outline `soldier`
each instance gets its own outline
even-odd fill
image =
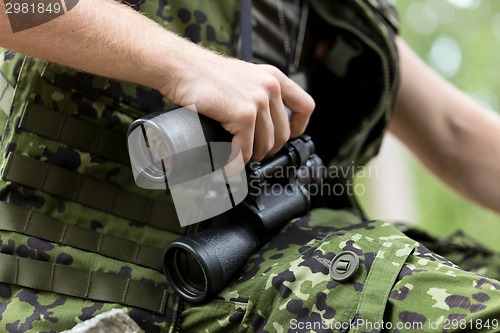
[[[322,157],[336,167],[361,166],[376,153],[394,106],[396,111],[390,129],[414,150],[430,168],[465,195],[500,212],[496,181],[500,174],[498,165],[487,163],[500,153],[494,137],[500,127],[500,121],[436,76],[396,36],[397,22],[392,8],[383,1],[305,1],[297,9],[292,2],[255,1],[254,61],[273,63],[306,87],[305,71],[310,78],[310,96],[274,66],[252,64],[220,55],[239,56],[240,19],[238,2],[139,1],[130,5],[145,16],[112,1],[86,0],[59,18],[25,31],[13,33],[4,10],[0,14],[0,44],[5,48],[0,66],[0,119],[5,129],[1,147],[0,316],[3,330],[10,332],[60,331],[107,310],[122,307],[146,332],[282,331],[498,331],[500,308],[500,281],[465,271],[384,221],[363,219],[352,196],[331,198],[330,209],[316,209],[287,225],[249,260],[241,273],[216,298],[200,306],[185,302],[172,292],[161,271],[161,252],[173,240],[200,227],[179,228],[171,198],[156,192],[139,189],[133,182],[125,145],[127,128],[136,117],[173,106],[195,104],[199,112],[217,120],[234,136],[233,142],[240,146],[245,160],[260,160],[275,153],[285,141],[304,132],[315,103],[317,107],[309,127]],[[350,179],[336,179],[348,193]],[[284,104],[293,111],[288,125]],[[492,254],[476,251],[474,255],[490,258]],[[401,85],[398,91],[399,62],[401,58]],[[177,33],[204,47],[186,41]]]

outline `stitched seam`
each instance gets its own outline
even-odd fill
[[[332,261],[325,258],[323,258],[317,255],[316,255],[312,257],[314,259],[327,268],[330,268],[331,262]]]
[[[88,295],[90,291],[91,282],[93,274],[93,271],[90,270],[89,272],[89,276],[87,281],[87,285],[85,294],[85,298],[88,298]]]
[[[146,214],[145,223],[148,223],[150,219],[150,215],[152,210],[152,207],[154,203],[154,201],[150,199],[148,203],[148,207],[146,211]]]
[[[160,304],[160,308],[159,306],[158,312],[163,312],[163,310],[165,307],[166,302],[168,294],[166,290],[164,290],[163,293],[162,300]]]
[[[121,302],[124,303],[125,303],[125,299],[128,292],[128,291],[130,284],[130,279],[127,279],[126,286],[125,284],[124,293],[123,291]]]
[[[54,264],[52,264],[52,267],[50,281],[50,286],[49,290],[52,291],[54,290],[53,286],[54,282],[54,278],[56,265]]]
[[[16,268],[15,272],[14,281],[15,284],[19,284],[18,280],[19,274],[19,266],[20,258],[18,257],[16,257]]]
[[[64,243],[64,239],[66,235],[68,227],[68,224],[64,224],[64,227],[59,241],[60,243]]]
[[[25,235],[28,228],[30,222],[33,214],[33,211],[31,210],[29,210],[23,229],[23,232]]]
[[[14,155],[12,152],[9,152],[7,156],[6,163],[4,167],[1,171],[2,178],[4,178],[4,180],[7,175],[6,174],[10,169]],[[11,177],[6,177],[9,178]]]
[[[103,241],[104,235],[105,234],[100,234],[97,248],[97,252],[100,253],[101,253],[101,246]]]
[[[83,187],[83,182],[84,182],[86,178],[83,178],[79,175],[77,176],[79,180],[76,187],[75,198],[72,199],[75,201],[80,202],[79,197],[81,193],[82,185]]]
[[[139,255],[140,244],[136,243],[135,246],[136,247],[135,252],[133,258],[133,262],[136,263],[137,263],[138,253]]]
[[[69,115],[64,115],[57,134],[57,140],[59,141],[61,140],[62,132],[66,123],[68,116]]]
[[[42,164],[45,168],[45,170],[43,174],[43,176],[41,180],[41,184],[39,185],[39,189],[45,191],[44,187],[47,176],[49,172],[49,166],[42,162],[44,164]]]

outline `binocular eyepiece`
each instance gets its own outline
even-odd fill
[[[182,173],[186,170],[189,174],[190,166],[198,163],[203,164],[205,155],[199,151],[209,142],[216,141],[231,141],[231,135],[216,121],[186,108],[162,112],[155,112],[138,119],[132,123],[128,131],[128,149],[132,167],[137,185],[147,188],[155,183],[164,185],[166,178],[172,179],[190,177]]]

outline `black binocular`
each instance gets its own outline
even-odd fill
[[[204,231],[182,237],[171,243],[164,252],[163,263],[165,275],[172,288],[185,300],[196,303],[203,302],[222,290],[249,258],[287,222],[306,213],[311,207],[311,186],[321,186],[326,172],[322,161],[315,153],[315,147],[311,138],[305,135],[289,140],[277,154],[261,163],[251,162],[244,166],[246,177],[247,196],[242,198],[235,207],[221,214],[204,221]],[[147,184],[148,188],[165,188],[166,178],[173,179],[186,177],[186,164],[198,164],[198,148],[188,149],[203,142],[222,141],[230,141],[228,134],[218,123],[194,112],[179,113],[175,112],[151,114],[134,122],[129,129],[129,151],[133,170],[136,170],[136,184]],[[204,199],[204,204],[210,206],[210,197]],[[171,170],[181,170],[177,175]],[[182,153],[186,149],[189,155]]]
[[[185,300],[196,303],[203,302],[222,290],[249,258],[253,254],[287,222],[306,213],[310,209],[311,201],[309,187],[313,184],[319,186],[324,173],[323,162],[314,152],[314,144],[309,136],[304,135],[296,139],[291,140],[272,158],[262,163],[251,162],[246,166],[249,189],[249,193],[246,199],[232,210],[213,219],[208,228],[198,233],[185,236],[171,243],[165,250],[163,261],[165,274],[172,288]]]

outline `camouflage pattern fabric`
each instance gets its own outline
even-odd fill
[[[105,273],[122,281],[154,290],[165,295],[159,312],[138,307],[126,306],[126,302],[115,303],[71,296],[71,290],[64,294],[24,287],[20,284],[0,284],[0,331],[13,332],[56,332],[69,329],[79,322],[114,308],[123,308],[147,332],[173,331],[179,301],[166,283],[161,267],[155,269],[120,259],[120,252],[130,252],[129,246],[148,246],[159,254],[155,260],[161,263],[161,254],[166,245],[180,234],[149,226],[134,220],[115,216],[109,212],[83,205],[79,200],[58,195],[6,179],[6,170],[11,170],[8,156],[19,156],[47,164],[122,191],[161,202],[171,202],[171,198],[159,192],[142,190],[135,185],[129,164],[113,162],[108,157],[69,145],[25,129],[30,106],[35,105],[48,114],[55,112],[87,125],[91,129],[104,129],[120,136],[122,145],[126,149],[126,133],[133,120],[147,113],[174,106],[159,93],[146,87],[90,75],[2,49],[0,64],[0,75],[16,92],[11,100],[1,91],[0,95],[3,100],[0,121],[4,129],[1,146],[2,180],[0,184],[0,201],[24,209],[32,216],[38,215],[50,217],[50,221],[67,224],[69,230],[73,227],[84,235],[91,235],[98,240],[101,235],[114,237],[122,241],[122,248],[108,249],[112,256],[89,251],[84,243],[78,246],[78,234],[55,241],[36,236],[37,226],[32,224],[22,232],[13,231],[3,224],[0,228],[0,254],[9,257],[28,259],[34,270],[41,263],[55,264],[58,269],[68,267],[96,273]],[[168,5],[159,1],[134,1],[131,5],[167,28],[215,51],[234,55],[239,34],[238,1],[219,3],[172,1]],[[61,178],[59,191],[65,186],[65,180]],[[80,282],[70,281],[77,288]],[[136,295],[138,301],[146,296]],[[12,223],[16,222],[16,216],[12,216]],[[2,267],[3,277],[7,267]]]
[[[187,305],[182,315],[182,330],[188,332],[223,332],[227,331],[262,332],[472,332],[500,331],[498,319],[500,314],[500,283],[496,280],[464,271],[453,263],[403,234],[392,224],[382,221],[364,221],[354,214],[347,211],[316,209],[306,216],[294,221],[249,260],[243,273],[224,290],[215,301],[202,306]],[[333,257],[343,251],[352,251],[360,258],[360,266],[350,281],[339,282],[331,277],[329,270]],[[222,313],[230,314],[224,319]],[[475,248],[467,248],[473,253]]]
[[[111,159],[108,155],[76,147],[85,144],[73,138],[65,143],[59,132],[56,139],[27,128],[33,106],[40,108],[48,117],[57,114],[92,129],[103,129],[122,137],[125,146],[128,126],[135,119],[147,113],[173,106],[157,92],[145,87],[86,74],[2,49],[0,64],[0,124],[4,129],[0,150],[1,157],[0,208],[12,206],[22,210],[20,214],[2,213],[0,224],[0,279],[12,278],[19,283],[0,283],[0,332],[55,332],[71,328],[77,323],[114,308],[123,308],[146,332],[311,331],[381,331],[361,325],[351,327],[348,323],[380,324],[381,320],[395,324],[393,331],[412,331],[395,327],[397,323],[439,324],[437,331],[475,331],[472,327],[454,329],[452,325],[473,319],[478,331],[487,331],[486,319],[491,332],[497,330],[492,320],[499,316],[498,282],[463,270],[400,232],[393,226],[382,221],[365,221],[348,211],[319,209],[291,223],[249,260],[241,275],[212,301],[200,306],[180,302],[153,261],[137,261],[140,246],[159,252],[180,233],[114,214],[112,207],[100,208],[100,203],[83,200],[85,189],[79,189],[76,196],[68,195],[66,179],[51,184],[47,174],[35,185],[27,181],[38,172],[31,165],[50,166],[119,193],[171,203],[171,198],[161,193],[139,189],[134,183],[129,166]],[[366,106],[357,108],[356,122],[349,125],[350,131],[340,138],[334,165],[360,165],[375,154],[390,114],[397,83],[396,51],[391,38],[397,23],[392,8],[383,1],[315,1],[311,4],[322,18],[342,33],[336,34],[354,49],[358,46],[368,58],[350,56],[345,63],[350,76],[356,65],[366,60],[374,63],[374,96]],[[169,1],[133,1],[129,4],[169,29],[213,50],[230,55],[237,55],[239,2]],[[87,286],[87,296],[78,296],[71,290],[52,292],[57,286],[56,272],[74,269],[125,284],[120,298],[113,301],[100,298],[107,290],[97,291],[92,298],[90,279],[83,281],[75,274],[69,284],[76,289]],[[340,283],[330,278],[329,269],[332,258],[343,250],[351,250],[360,259],[360,266],[351,280]],[[154,296],[164,295],[158,308],[148,305],[148,297],[128,293],[134,285],[156,292]],[[12,167],[14,157],[30,163],[19,165],[28,171],[26,179],[10,180],[11,174],[22,172]],[[100,240],[95,248],[79,242],[78,234],[87,239]],[[122,247],[106,248],[101,240],[111,238]],[[43,231],[65,225],[60,237]],[[476,267],[476,271],[482,273],[490,271]],[[143,305],[134,307],[131,300]],[[14,258],[16,265],[8,264]]]
[[[467,271],[500,280],[500,257],[499,253],[487,248],[478,241],[472,237],[459,230],[455,231],[449,236],[443,239],[439,239],[420,230],[404,224],[396,224],[397,228],[411,238],[417,240],[431,251],[438,253],[462,268]]]

